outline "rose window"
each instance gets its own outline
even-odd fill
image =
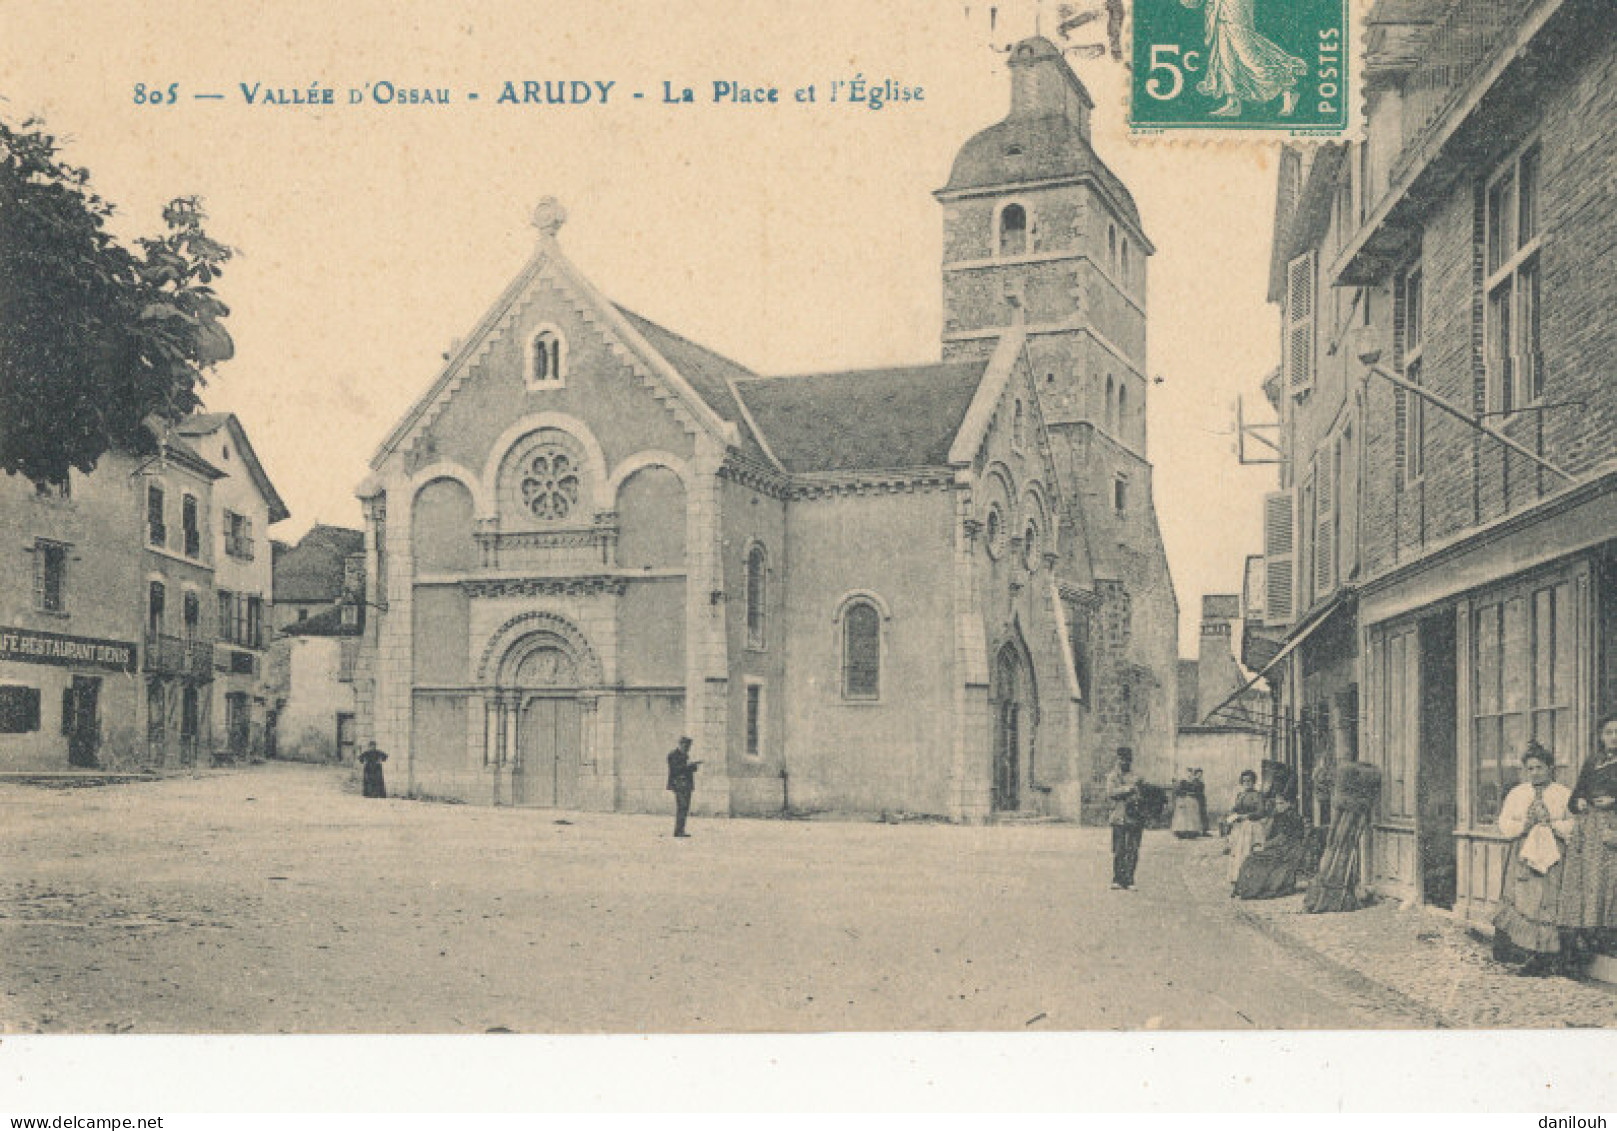
[[[543,521],[555,521],[567,518],[578,501],[580,489],[579,473],[572,458],[563,452],[544,449],[529,459],[520,482],[520,490],[523,502],[537,518]]]

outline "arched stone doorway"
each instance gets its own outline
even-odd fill
[[[554,640],[540,640],[515,666],[516,695],[519,708],[517,758],[511,769],[512,804],[562,808],[578,808],[582,765],[582,740],[577,665],[572,656]]]
[[[581,808],[590,800],[589,780],[595,773],[593,746],[601,671],[594,654],[576,628],[558,616],[534,613],[515,618],[497,633],[485,658],[485,680],[492,674],[493,686],[485,693],[490,713],[488,732],[492,764],[508,771],[510,804],[554,808]]]
[[[1033,753],[1038,722],[1038,711],[1031,665],[1018,641],[1010,640],[1001,647],[996,656],[990,688],[990,704],[993,721],[992,773],[990,807],[993,812],[1013,812],[1021,809],[1024,790],[1033,780]]]

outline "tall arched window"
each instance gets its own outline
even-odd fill
[[[880,627],[881,615],[873,603],[857,599],[846,607],[843,617],[843,698],[853,700],[874,700],[880,697],[881,642]]]
[[[1115,401],[1116,389],[1113,376],[1108,374],[1105,387],[1105,398],[1103,419],[1105,428],[1108,433],[1115,432]]]
[[[1027,249],[1027,214],[1020,204],[1010,204],[1005,206],[1000,215],[999,236],[999,255],[1022,255]]]
[[[1121,252],[1121,265],[1120,269],[1121,281],[1126,289],[1130,284],[1131,262],[1129,241],[1125,236],[1122,241]]]
[[[1024,444],[1025,434],[1025,415],[1023,402],[1018,398],[1014,403],[1013,420],[1013,442],[1015,446],[1020,447]]]
[[[1128,424],[1127,405],[1127,389],[1126,382],[1121,382],[1118,387],[1117,396],[1117,426],[1116,430],[1120,436]]]
[[[1107,260],[1109,271],[1115,271],[1117,267],[1117,233],[1115,225],[1108,224],[1108,237]]]
[[[748,554],[746,564],[746,617],[747,643],[749,648],[762,649],[766,646],[767,555],[762,544],[754,544]]]

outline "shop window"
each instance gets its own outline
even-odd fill
[[[875,700],[880,698],[881,668],[881,615],[875,605],[868,600],[858,599],[846,606],[843,615],[843,698],[851,700]]]
[[[1579,751],[1573,729],[1577,692],[1577,661],[1578,591],[1573,581],[1563,579],[1526,586],[1475,602],[1471,611],[1473,820],[1478,826],[1494,822],[1504,795],[1517,783],[1521,753],[1529,741],[1537,741],[1555,754],[1560,775],[1572,774]]]

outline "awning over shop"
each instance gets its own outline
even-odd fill
[[[1339,612],[1350,604],[1355,595],[1353,590],[1344,588],[1312,615],[1297,629],[1269,662],[1249,680],[1204,716],[1199,726],[1218,726],[1251,725],[1259,722],[1266,727],[1272,727],[1278,723],[1291,727],[1296,727],[1295,721],[1279,717],[1272,712],[1260,711],[1242,702],[1249,691],[1278,667],[1285,659]]]

